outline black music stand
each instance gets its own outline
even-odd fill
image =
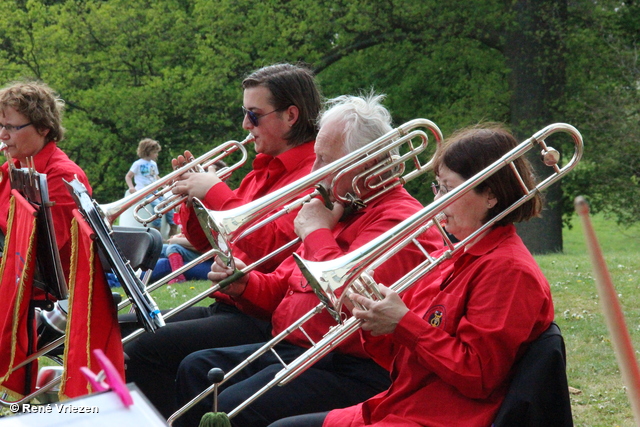
[[[37,210],[36,228],[37,238],[36,259],[37,267],[33,285],[57,299],[66,299],[68,295],[68,289],[61,263],[57,245],[52,215],[50,209],[52,203],[50,202],[46,174],[41,174],[30,168],[14,168],[10,171],[11,177],[11,187],[19,192]]]
[[[153,269],[161,253],[163,244],[161,235],[157,230],[151,229],[114,226],[110,235],[115,245],[122,250],[122,258],[120,265],[126,263],[134,270],[149,271]],[[48,345],[65,334],[69,308],[67,299],[56,302],[52,311],[48,312],[41,312],[38,318],[38,350]],[[107,273],[111,272],[115,273],[109,254],[103,250],[102,245],[97,245],[101,264]],[[50,357],[61,356],[63,349],[62,345],[46,354]],[[120,293],[112,292],[115,304],[119,304],[121,300]]]
[[[94,237],[105,259],[111,267],[113,272],[117,277],[125,292],[134,306],[137,318],[147,331],[153,332],[158,328],[164,326],[164,320],[155,302],[146,290],[144,285],[136,275],[129,260],[124,255],[114,237],[112,228],[106,223],[99,205],[90,197],[86,188],[79,180],[75,179],[71,182],[64,181],[80,212],[95,233]],[[160,244],[155,255],[154,265],[161,250],[162,245]],[[155,232],[159,235],[156,230],[149,229],[149,233]]]

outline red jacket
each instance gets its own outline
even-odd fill
[[[549,285],[533,258],[517,235],[513,225],[493,229],[487,236],[467,250],[446,261],[401,296],[411,311],[403,317],[393,334],[376,337],[362,332],[366,351],[381,365],[391,370],[392,384],[389,389],[359,405],[331,411],[323,424],[332,427],[373,425],[378,426],[490,426],[505,396],[513,365],[532,341],[545,331],[552,321],[554,313]]]
[[[292,148],[275,157],[263,154],[258,154],[253,163],[253,170],[248,173],[236,190],[232,190],[224,183],[219,183],[211,188],[202,203],[208,208],[218,211],[236,208],[283,187],[309,174],[315,160],[314,142],[312,141]],[[244,238],[240,239],[234,247],[234,255],[239,257],[248,264],[259,259],[284,245],[297,237],[294,231],[293,221],[297,212],[292,212],[276,220]],[[180,210],[180,219],[183,226],[183,232],[189,241],[200,251],[208,251],[211,247],[192,208],[186,209],[183,206]],[[287,254],[262,265],[258,271],[273,271],[287,255]]]
[[[388,230],[422,208],[419,202],[412,197],[402,187],[398,187],[373,201],[346,221],[338,223],[334,230],[320,229],[310,233],[297,251],[303,259],[314,261],[324,261],[334,259],[354,250]],[[267,274],[252,272],[246,288],[241,297],[236,299],[236,305],[245,312],[256,316],[267,317],[271,314],[272,330],[274,337],[319,304],[319,300],[305,279],[291,255],[273,273]],[[425,258],[412,244],[376,269],[374,276],[379,283],[390,285]],[[304,329],[316,342],[336,323],[325,310],[305,325]],[[368,357],[364,352],[361,344],[355,335],[340,346],[340,351],[360,357]],[[442,237],[435,231],[427,234],[422,243],[426,250],[431,251],[442,246]],[[298,331],[290,335],[287,340],[292,343],[304,347],[311,346],[303,334]]]
[[[64,152],[58,148],[54,141],[46,144],[40,152],[33,157],[36,172],[46,174],[50,201],[55,202],[51,209],[55,230],[56,240],[65,277],[68,281],[71,250],[70,231],[73,210],[77,207],[69,192],[64,184],[63,179],[70,182],[77,177],[79,181],[83,183],[91,195],[91,188],[85,173],[77,164],[70,160]],[[0,228],[3,233],[7,233],[7,224],[11,186],[8,176],[8,161],[1,166],[2,179],[0,183]],[[15,160],[16,167],[20,167],[19,162]]]

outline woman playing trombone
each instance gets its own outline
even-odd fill
[[[329,412],[284,419],[271,426],[419,426],[449,426],[454,425],[487,426],[491,424],[506,394],[513,365],[535,339],[550,326],[554,313],[549,284],[516,232],[513,223],[527,220],[540,214],[541,197],[537,195],[472,239],[465,249],[446,260],[400,296],[381,285],[382,300],[374,301],[355,294],[351,298],[366,309],[353,308],[353,315],[363,321],[361,336],[366,350],[374,360],[391,372],[392,383],[389,389],[357,405]],[[512,135],[498,126],[464,130],[451,137],[435,162],[436,182],[433,187],[437,200],[498,159],[518,144]],[[460,240],[465,239],[524,195],[516,177],[507,166],[443,209],[446,219],[446,231]],[[514,163],[528,188],[532,188],[533,176],[530,165],[521,157]]]

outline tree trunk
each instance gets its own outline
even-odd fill
[[[511,106],[511,126],[516,137],[522,142],[538,130],[553,122],[560,121],[555,113],[561,100],[565,85],[565,67],[562,42],[563,30],[566,19],[566,0],[541,0],[535,1],[517,0],[512,7],[514,21],[506,35],[504,55],[510,68]],[[545,194],[545,206],[541,217],[518,226],[518,232],[532,253],[544,253],[562,251],[562,190],[560,184],[555,184]],[[535,150],[530,159],[539,176],[548,176],[550,172],[539,159],[539,150]]]

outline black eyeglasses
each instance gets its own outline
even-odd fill
[[[250,110],[248,110],[244,107],[242,107],[243,114],[247,116],[248,116],[249,120],[252,124],[253,126],[258,127],[260,118],[281,110],[282,109],[276,109],[270,112],[263,114],[257,114],[254,112]]]
[[[0,124],[0,131],[3,127],[8,133],[14,133],[32,124],[32,122],[29,122],[29,123],[22,125],[19,126],[7,125]]]

